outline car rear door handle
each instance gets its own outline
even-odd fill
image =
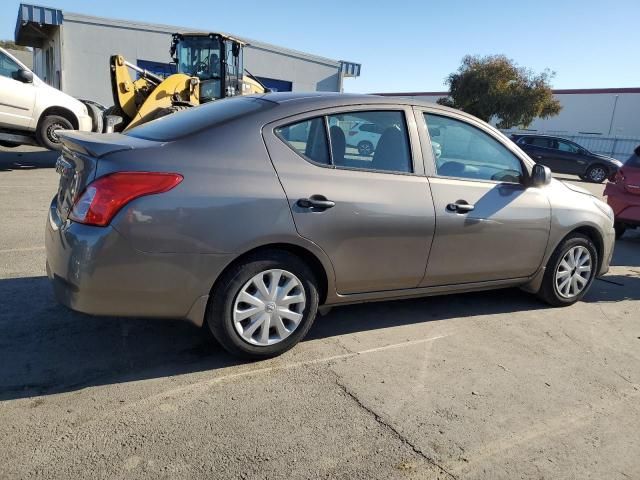
[[[321,195],[312,195],[311,197],[299,199],[296,203],[299,207],[304,208],[310,209],[325,210],[331,208],[335,206],[335,202],[332,201]]]
[[[467,213],[474,210],[475,206],[470,204],[464,200],[458,200],[457,202],[448,204],[446,208],[448,211],[462,214]]]

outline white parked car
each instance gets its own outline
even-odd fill
[[[370,156],[374,152],[383,130],[380,126],[372,123],[360,122],[352,126],[347,133],[346,138],[347,145],[357,148],[359,154],[365,156]],[[442,152],[440,144],[432,140],[432,147],[436,158],[440,158]]]
[[[4,49],[0,48],[0,145],[11,146],[27,143],[36,143],[48,149],[61,149],[61,143],[56,131],[61,130],[102,131],[102,114],[95,105],[87,105],[55,88],[49,86],[23,64]]]

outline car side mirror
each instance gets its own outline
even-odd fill
[[[14,79],[24,83],[32,83],[33,81],[33,74],[30,70],[21,69],[16,72],[13,74]]]
[[[551,170],[546,166],[539,164],[535,164],[532,171],[532,185],[538,187],[546,185],[550,183],[552,178],[551,174]]]

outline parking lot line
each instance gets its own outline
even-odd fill
[[[441,335],[433,337],[398,343],[364,350],[345,353],[322,358],[266,367],[225,375],[223,375],[212,379],[205,383],[218,383],[227,380],[263,373],[269,373],[275,371],[286,370],[322,363],[327,363],[332,361],[345,359],[361,355],[373,353],[431,342],[443,338],[450,336],[448,335]]]
[[[25,252],[34,251],[41,251],[45,250],[45,246],[34,246],[32,247],[15,248],[9,249],[0,249],[0,254],[5,253]]]

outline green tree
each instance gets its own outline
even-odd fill
[[[549,82],[554,76],[553,72],[546,70],[536,75],[532,70],[519,66],[505,55],[481,56],[468,56],[464,57],[458,71],[449,75],[445,82],[449,88],[449,96],[439,100],[438,103],[465,111],[487,122],[495,118],[499,128],[509,128],[515,126],[527,127],[536,117],[546,118],[559,114],[561,107],[559,101],[554,98]]]
[[[10,40],[0,40],[0,47],[7,49],[19,50],[28,51],[29,49],[30,48],[24,46],[18,45],[14,42]]]

